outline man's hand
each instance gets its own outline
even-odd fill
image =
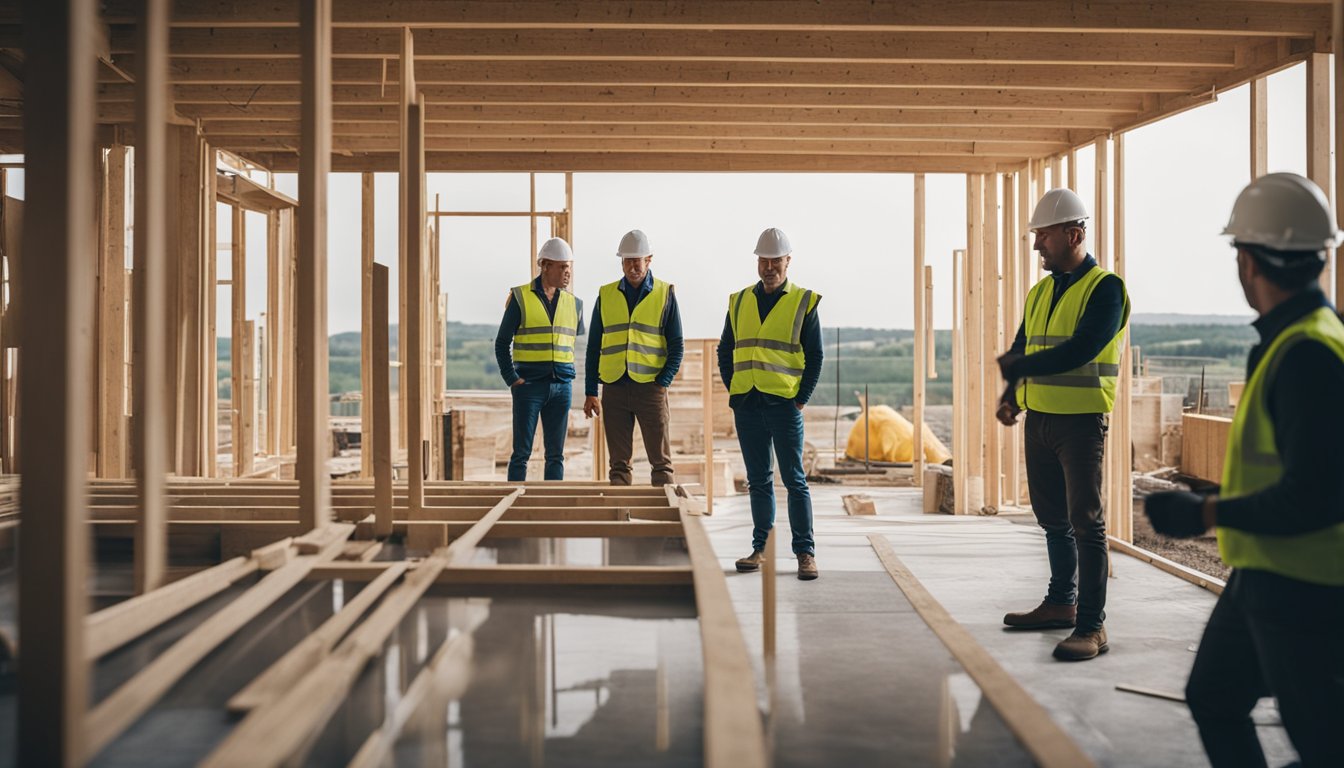
[[[1169,491],[1151,494],[1144,500],[1144,510],[1156,532],[1175,538],[1192,538],[1202,534],[1210,528],[1212,514],[1206,515],[1206,498],[1187,491]]]
[[[524,384],[526,381],[520,377],[514,381],[510,386],[510,388],[516,388]]]
[[[996,414],[996,418],[1002,425],[1011,427],[1016,424],[1018,415],[1022,412],[1014,401],[1004,400],[1000,402]]]
[[[795,401],[794,405],[798,411],[803,411],[806,404],[799,402]]]
[[[601,410],[599,398],[594,396],[586,396],[583,407],[584,413],[587,418],[592,418],[597,415],[599,415]]]
[[[1020,354],[1011,353],[1007,353],[997,358],[1001,374],[1005,381],[1013,382],[1017,378],[1014,374],[1012,369],[1015,363],[1021,360],[1024,356]]]

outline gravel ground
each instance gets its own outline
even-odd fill
[[[1134,505],[1133,531],[1135,545],[1173,561],[1226,581],[1231,569],[1222,562],[1219,556],[1216,540],[1212,534],[1193,539],[1173,539],[1156,534],[1143,511],[1142,499],[1136,499]]]

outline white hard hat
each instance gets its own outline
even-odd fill
[[[623,236],[618,247],[617,256],[622,259],[629,258],[642,258],[653,254],[649,240],[646,234],[640,230],[636,229],[628,232]]]
[[[758,239],[757,245],[754,252],[756,256],[766,258],[779,258],[790,255],[792,251],[790,242],[786,234],[778,228],[768,228],[762,232]]]
[[[568,262],[573,261],[573,253],[569,244],[562,238],[555,237],[549,239],[543,243],[538,252],[538,258],[544,260],[563,262]]]
[[[1059,224],[1087,220],[1089,216],[1086,206],[1081,198],[1070,189],[1060,188],[1047,191],[1036,206],[1028,225],[1029,229],[1039,229]]]
[[[1322,252],[1338,244],[1344,234],[1339,231],[1325,195],[1314,182],[1298,174],[1281,172],[1264,175],[1245,187],[1234,204],[1230,218],[1222,234],[1232,236],[1235,243],[1262,246],[1278,251],[1295,251]]]

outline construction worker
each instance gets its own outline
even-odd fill
[[[1051,273],[1035,285],[1027,296],[1023,320],[1011,349],[997,360],[1008,386],[997,410],[998,421],[1011,426],[1025,408],[1025,452],[1030,498],[1038,524],[1044,529],[1051,576],[1045,600],[1032,611],[1005,614],[1004,624],[1015,629],[1074,628],[1073,633],[1054,648],[1054,657],[1070,661],[1089,659],[1109,650],[1104,626],[1108,549],[1101,495],[1102,469],[1108,416],[1114,402],[1124,334],[1131,306],[1121,278],[1099,267],[1085,247],[1087,210],[1082,200],[1069,189],[1054,189],[1042,196],[1029,222],[1043,269]]]
[[[1224,234],[1231,236],[1244,297],[1259,316],[1253,323],[1261,339],[1249,352],[1246,383],[1231,425],[1219,494],[1205,497],[1187,492],[1158,493],[1147,497],[1144,508],[1156,531],[1174,537],[1195,537],[1214,526],[1222,559],[1234,569],[1209,618],[1186,689],[1186,698],[1213,766],[1264,766],[1266,762],[1249,713],[1260,697],[1275,696],[1282,723],[1304,766],[1344,766],[1344,656],[1337,647],[1344,632],[1344,454],[1338,448],[1344,425],[1344,326],[1319,287],[1328,251],[1342,240],[1323,192],[1306,177],[1276,172],[1253,181],[1237,198]]]
[[[654,277],[650,269],[653,253],[648,237],[638,229],[624,234],[617,249],[624,277],[601,287],[590,325],[592,339],[601,341],[587,347],[584,414],[590,418],[602,412],[609,457],[609,477],[611,485],[632,485],[633,431],[637,420],[651,467],[651,485],[658,486],[673,483],[668,392],[684,354],[684,342],[674,286]],[[599,380],[602,385],[602,400],[597,399]]]
[[[760,281],[730,296],[727,316],[717,353],[721,375],[728,388],[747,476],[753,522],[752,553],[736,562],[738,572],[758,571],[768,533],[774,525],[775,507],[771,449],[776,457],[788,498],[787,505],[793,549],[798,561],[798,579],[817,579],[811,500],[803,465],[804,427],[802,411],[820,378],[823,357],[821,328],[817,308],[821,296],[787,280],[792,248],[785,232],[771,227],[760,234],[755,251]]]
[[[539,417],[541,422],[545,455],[544,480],[564,479],[564,449],[575,369],[575,335],[583,333],[581,302],[566,289],[571,281],[573,254],[568,242],[560,238],[550,238],[538,251],[539,274],[532,282],[511,288],[495,343],[496,358],[502,378],[511,390],[513,402],[513,448],[508,467],[508,481],[525,481]]]

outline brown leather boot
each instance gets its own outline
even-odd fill
[[[1039,606],[1028,612],[1006,614],[1003,620],[1004,624],[1015,629],[1034,629],[1073,628],[1076,623],[1076,606],[1054,604],[1047,602],[1042,602]]]
[[[738,572],[754,572],[758,570],[764,558],[763,550],[759,549],[754,549],[750,555],[736,561],[736,568]]]
[[[798,563],[798,580],[813,580],[818,578],[819,574],[814,555],[806,553],[801,553],[797,555]]]
[[[1064,661],[1078,661],[1090,659],[1108,651],[1106,631],[1102,627],[1092,632],[1080,632],[1076,631],[1057,645],[1053,653],[1055,658]]]

